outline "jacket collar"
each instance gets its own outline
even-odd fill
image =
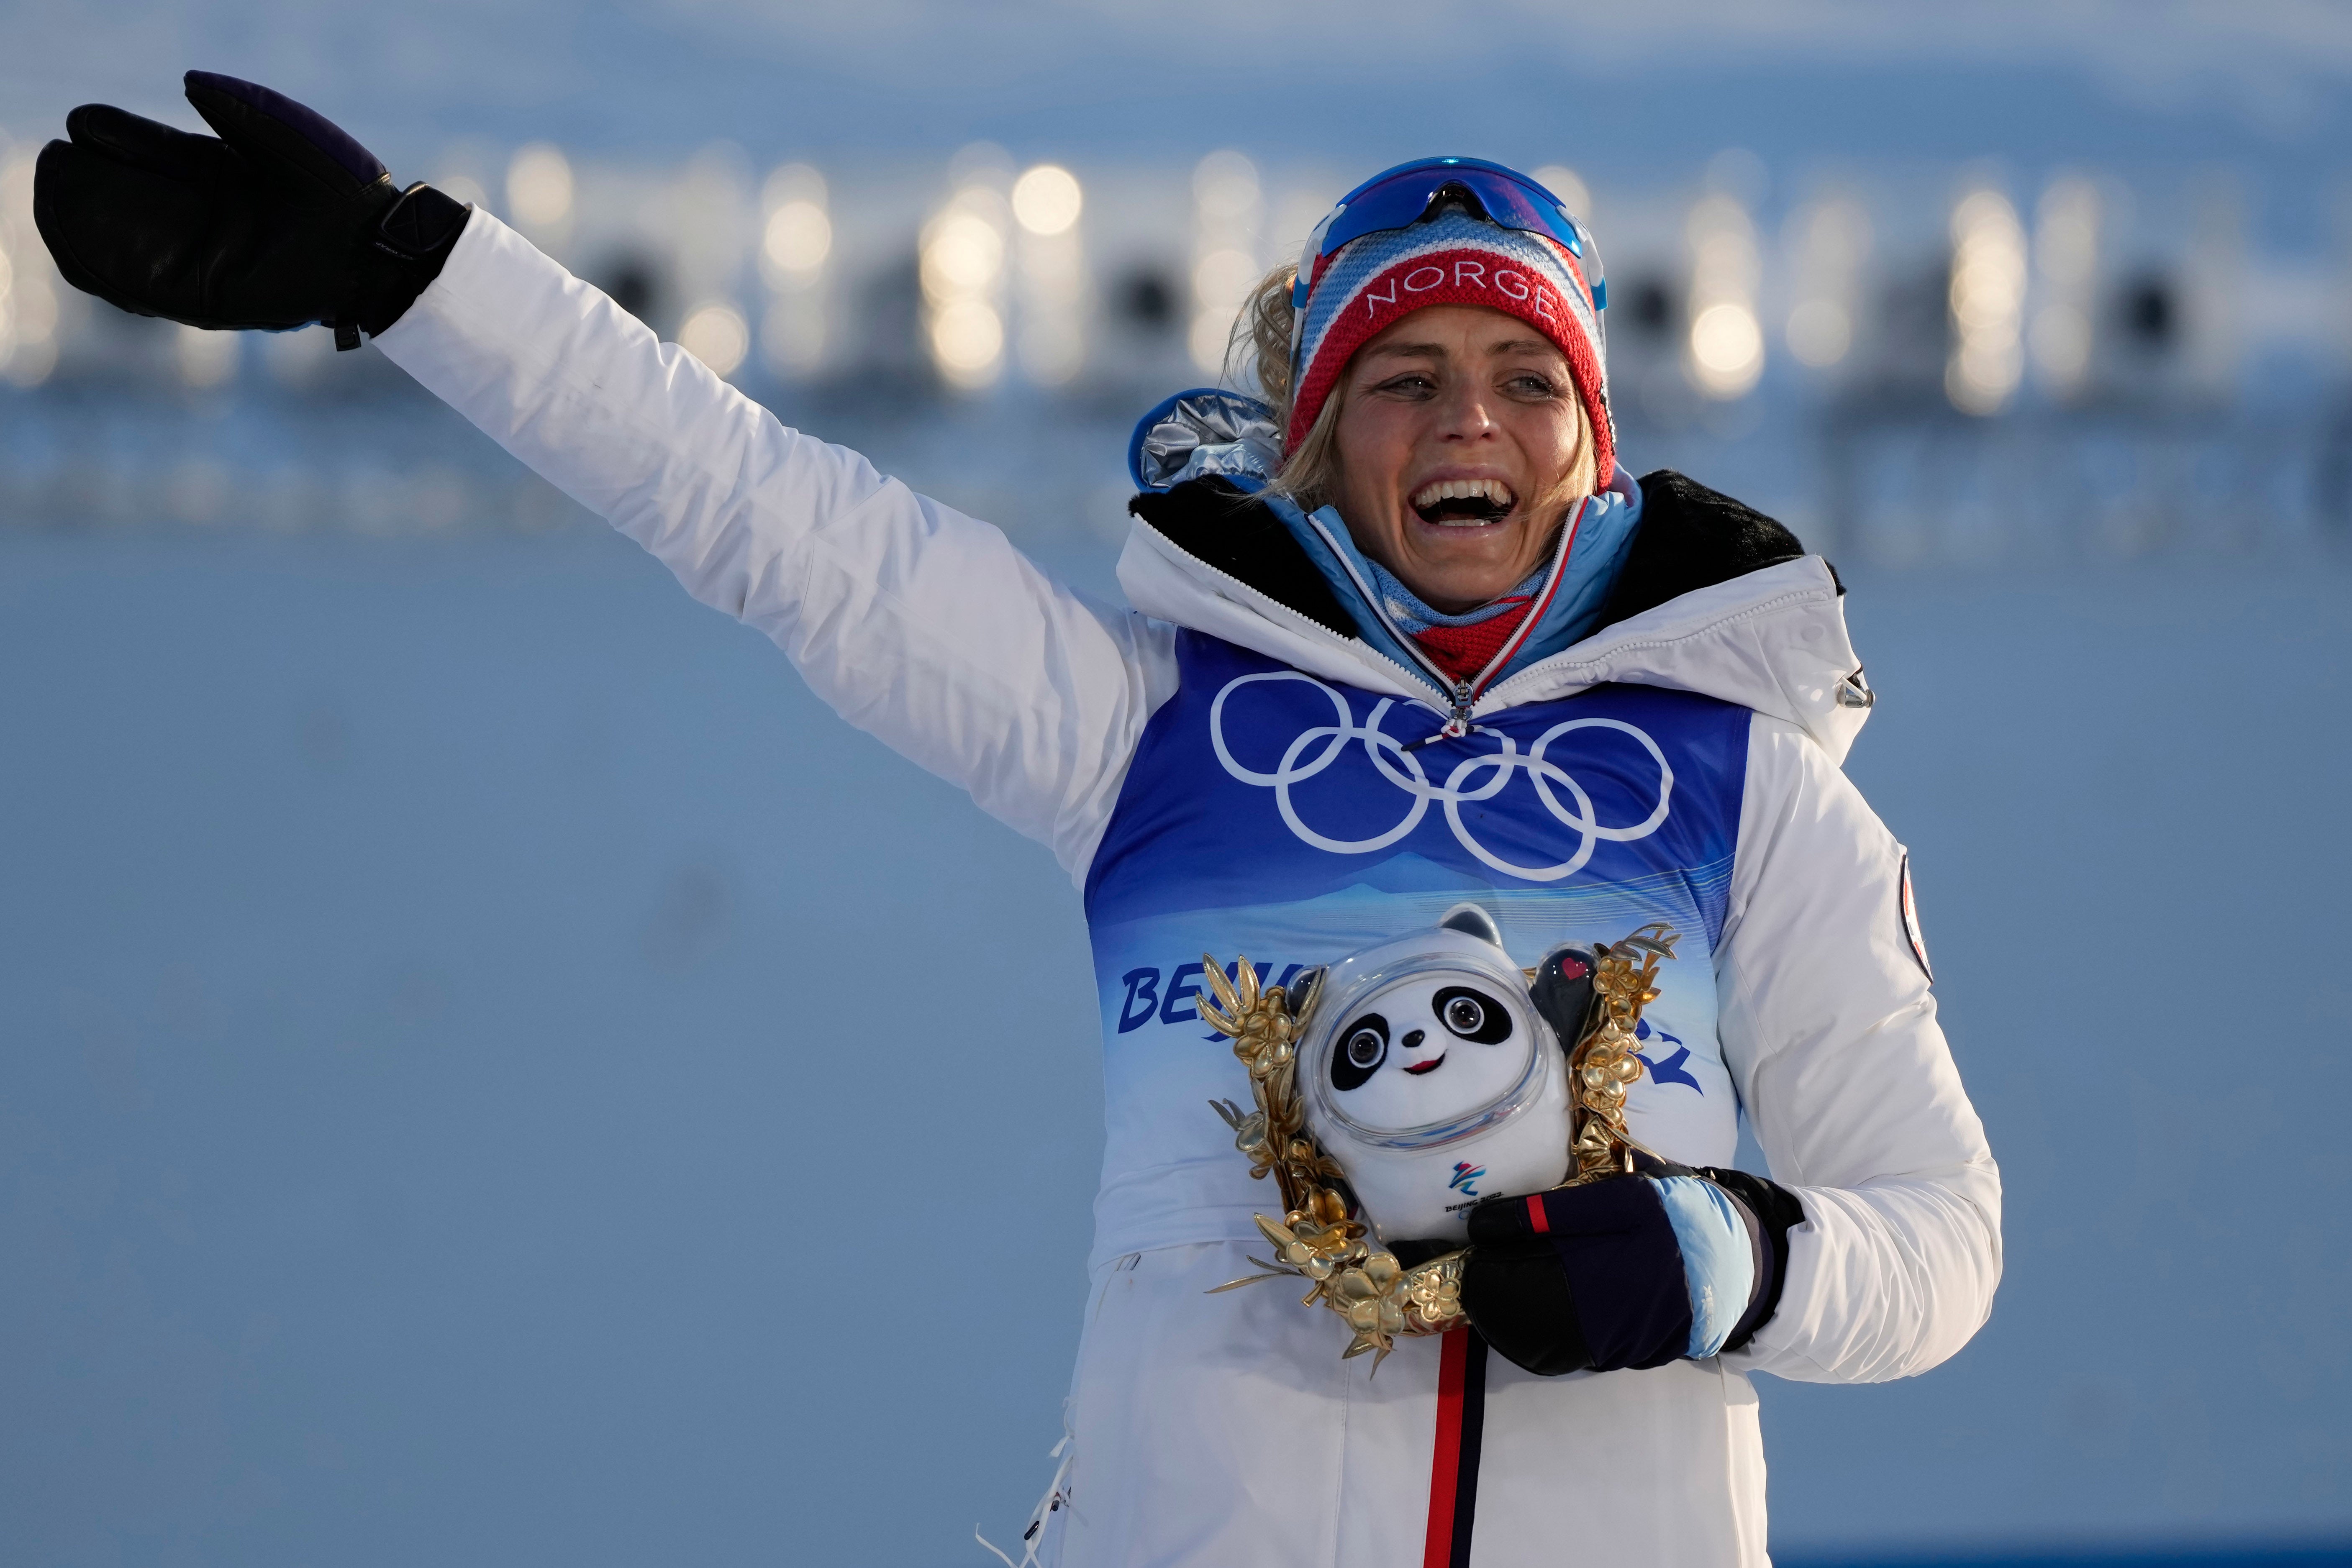
[[[1582,502],[1570,517],[1536,583],[1536,602],[1515,635],[1481,671],[1458,678],[1442,668],[1392,619],[1377,587],[1379,579],[1333,507],[1308,515],[1286,497],[1269,494],[1262,498],[1324,578],[1335,596],[1349,611],[1356,634],[1397,664],[1416,670],[1448,697],[1454,734],[1486,691],[1570,646],[1599,624],[1641,516],[1642,496],[1639,486],[1621,471],[1612,487]]]
[[[1506,669],[1473,698],[1471,718],[1523,703],[1559,699],[1609,681],[1654,685],[1711,695],[1799,726],[1841,763],[1874,701],[1845,631],[1842,586],[1825,560],[1801,553],[1795,538],[1773,520],[1667,470],[1641,480],[1641,521],[1597,630],[1559,651]],[[1456,695],[1382,629],[1360,595],[1344,597],[1273,508],[1234,478],[1213,476],[1138,495],[1131,506],[1136,519],[1118,571],[1136,610],[1249,648],[1314,675],[1420,703],[1446,723]]]

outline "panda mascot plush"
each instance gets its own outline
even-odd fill
[[[1466,1212],[1487,1196],[1544,1190],[1559,1185],[1569,1170],[1573,1122],[1566,1055],[1582,1035],[1591,1009],[1594,954],[1578,946],[1557,948],[1532,972],[1512,962],[1491,917],[1476,904],[1455,905],[1433,928],[1363,948],[1329,967],[1318,981],[1299,1057],[1307,1128],[1342,1169],[1368,1225],[1384,1245],[1418,1241],[1458,1245],[1466,1236]]]

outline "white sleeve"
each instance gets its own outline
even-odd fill
[[[1079,596],[1039,572],[1000,532],[884,478],[860,455],[795,433],[490,216],[477,209],[438,278],[377,342],[386,355],[532,468],[660,559],[694,596],[769,635],[836,712],[920,765],[967,789],[985,810],[1050,848],[1078,879],[1101,836],[1146,718],[1174,687],[1173,628]]]
[[[1775,1314],[1730,1364],[1803,1382],[1868,1382],[1919,1374],[1956,1354],[1987,1318],[2001,1269],[1999,1175],[1939,1027],[1928,977],[1907,939],[1901,904],[1905,852],[1822,748],[1791,725],[1760,716],[1754,719],[1733,886],[1717,967],[1725,1055],[1774,1179],[1795,1194],[1807,1218],[1790,1232],[1785,1287]]]

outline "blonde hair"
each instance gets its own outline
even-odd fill
[[[1287,263],[1268,272],[1246,297],[1229,338],[1225,367],[1228,380],[1244,360],[1261,397],[1274,411],[1286,446],[1297,389],[1291,385],[1291,353],[1294,311],[1291,300],[1297,268]],[[1337,423],[1349,389],[1344,375],[1319,407],[1314,423],[1283,463],[1269,488],[1311,511],[1333,500],[1338,475]],[[1596,443],[1580,389],[1573,399],[1580,432],[1577,454],[1567,477],[1565,500],[1571,502],[1591,494],[1598,486]]]

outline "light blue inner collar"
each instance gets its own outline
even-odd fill
[[[1408,669],[1423,670],[1419,651],[1406,647],[1404,638],[1428,627],[1475,624],[1499,612],[1494,604],[1456,616],[1441,615],[1359,549],[1335,507],[1326,506],[1310,516],[1286,497],[1270,492],[1260,496],[1301,545],[1355,621],[1363,639]],[[1596,629],[1640,521],[1643,500],[1637,482],[1621,466],[1608,487],[1595,494],[1578,522],[1559,584],[1538,622],[1503,667],[1486,684],[1489,686],[1570,646]],[[1505,597],[1540,593],[1555,562],[1549,557],[1533,575]]]
[[[1514,601],[1530,599],[1540,592],[1550,573],[1552,561],[1548,558],[1520,583],[1498,599],[1462,613],[1450,615],[1433,610],[1379,562],[1367,557],[1363,563],[1369,570],[1370,587],[1391,622],[1411,636],[1433,627],[1459,627],[1477,624],[1505,612]]]

